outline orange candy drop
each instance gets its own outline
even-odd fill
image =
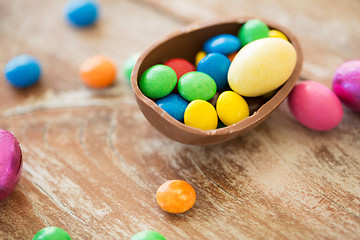
[[[231,62],[232,62],[238,52],[233,52],[235,53],[232,53],[227,56]]]
[[[98,55],[96,55],[84,61],[79,70],[81,78],[85,85],[89,87],[98,89],[107,87],[111,85],[115,81],[116,73],[116,67],[113,61],[106,57]]]
[[[194,205],[196,198],[196,194],[194,188],[188,183],[184,181],[180,180],[170,180],[161,185],[157,191],[156,198],[157,202],[162,209],[170,213],[182,213],[187,211]]]

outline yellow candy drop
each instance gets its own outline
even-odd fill
[[[228,126],[236,123],[240,121],[249,116],[249,108],[247,103],[243,97],[242,97],[238,94],[232,91],[226,91],[222,93],[218,97],[217,101],[216,106],[217,113],[220,119],[224,124]]]
[[[295,67],[297,59],[296,51],[293,45],[289,42],[283,39],[277,38],[263,38],[249,43],[241,49],[235,57],[230,66],[228,73],[228,80],[230,88],[237,93],[246,97],[254,97],[263,95],[281,86],[291,75]]]
[[[200,61],[206,56],[206,53],[204,51],[200,51],[196,54],[195,59],[195,66],[197,66]]]
[[[280,38],[284,39],[284,40],[288,41],[288,38],[281,32],[277,30],[270,30],[269,33],[269,37]]]
[[[209,130],[216,129],[218,123],[218,119],[216,111],[212,104],[204,100],[195,100],[191,102],[190,102],[185,111],[184,116],[184,123],[189,126],[200,129],[205,130]]]

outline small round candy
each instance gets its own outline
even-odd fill
[[[184,123],[189,126],[200,129],[205,130],[209,130],[216,129],[218,122],[218,117],[215,109],[212,104],[206,101],[202,100],[195,100],[191,102],[190,103],[187,107],[184,114]]]
[[[251,19],[253,20],[248,20],[240,29],[238,33],[238,36],[243,46],[257,39],[269,37],[269,31],[270,31],[268,27],[263,21],[256,19]]]
[[[158,64],[151,67],[144,72],[141,77],[139,81],[139,87],[143,94],[148,97],[155,99],[162,98],[170,94],[175,87],[177,82],[177,77],[175,71],[171,68],[162,64]]]
[[[196,70],[194,65],[185,59],[181,58],[172,58],[165,62],[164,65],[171,67],[176,73],[178,79],[184,75],[186,73]]]
[[[184,181],[180,180],[169,180],[163,184],[159,187],[156,194],[156,198],[157,202],[161,208],[167,212],[172,213],[182,213],[187,211],[194,205],[196,198],[196,194],[194,188],[188,183]]]
[[[184,114],[185,110],[189,103],[189,102],[183,98],[178,94],[172,93],[167,96],[156,101],[156,104],[174,118],[179,121],[182,122],[184,121]]]
[[[195,59],[195,66],[197,66],[201,59],[205,57],[207,55],[204,51],[200,51],[196,54]]]
[[[71,240],[71,239],[67,232],[62,229],[57,227],[52,226],[50,227],[46,227],[37,232],[34,236],[32,240]]]
[[[126,78],[130,83],[132,71],[136,62],[141,54],[137,53],[132,55],[124,62],[123,67],[123,71]]]
[[[93,0],[71,0],[65,5],[64,9],[64,13],[68,22],[77,27],[87,27],[95,23],[98,18],[99,7],[98,6],[97,1]]]
[[[270,30],[269,33],[269,37],[272,37],[281,38],[287,41],[288,41],[288,39],[285,34],[284,34],[281,32],[277,30],[272,29],[274,30]]]
[[[155,231],[150,230],[146,230],[146,231],[139,232],[132,237],[131,240],[166,240],[164,236],[159,233]]]
[[[181,77],[179,80],[178,85],[178,90],[181,96],[187,100],[192,101],[196,99],[208,100],[210,99],[215,95],[217,88],[215,81],[207,74],[200,72],[189,72]]]
[[[317,82],[306,80],[308,81],[303,81],[297,84],[290,93],[288,99],[289,108],[294,116],[300,123],[309,128],[314,130],[321,131],[329,130],[337,126],[341,121],[343,115],[343,111],[341,103],[337,96],[328,88],[322,84]]]
[[[233,52],[235,53],[232,53],[228,55],[227,54],[228,59],[232,62],[235,57],[236,56],[238,52]]]
[[[333,89],[335,93],[344,104],[350,108],[355,111],[360,112],[360,59],[348,61],[339,66],[336,70],[333,81]]]
[[[243,97],[242,97],[238,94],[232,91],[225,91],[219,95],[216,105],[216,107],[217,113],[220,119],[224,124],[228,126],[236,123],[239,122],[249,116],[249,108],[247,103]]]
[[[229,34],[220,34],[209,39],[205,42],[203,46],[203,50],[208,53],[212,53],[216,52],[217,53],[221,53],[225,55],[227,55],[234,52],[239,50],[241,46],[241,44],[239,38],[233,35]]]
[[[6,64],[4,72],[5,76],[9,83],[16,87],[21,88],[27,87],[37,83],[41,75],[41,69],[39,61],[32,56],[24,54],[13,58]]]
[[[15,188],[20,178],[22,169],[22,156],[20,147],[18,142],[16,138],[12,133],[2,129],[0,129],[0,202],[7,198],[11,194]]]
[[[84,61],[80,67],[80,75],[83,83],[89,87],[97,89],[104,88],[110,86],[115,81],[116,73],[116,67],[113,61],[108,58],[104,56],[97,55],[90,58]]]
[[[228,72],[231,62],[226,56],[220,53],[210,53],[200,61],[197,67],[197,71],[205,73],[212,77],[214,81],[215,81],[217,86],[217,90],[220,91],[228,87],[228,83],[227,78]]]

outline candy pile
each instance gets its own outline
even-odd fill
[[[275,90],[287,81],[294,69],[297,59],[296,50],[283,33],[275,29],[271,30],[263,21],[256,19],[251,19],[241,26],[237,36],[230,34],[220,34],[212,37],[204,42],[202,49],[195,56],[194,63],[182,58],[172,58],[161,64],[154,65],[146,70],[141,76],[138,83],[140,89],[144,95],[154,100],[156,104],[177,120],[189,126],[204,130],[210,130],[234,124],[249,116],[249,107],[244,97],[256,97],[264,95]]]

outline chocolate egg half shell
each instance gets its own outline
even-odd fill
[[[0,129],[0,201],[2,201],[8,197],[12,193],[16,186],[19,180],[21,174],[22,166],[22,155],[20,147],[18,142],[15,136],[10,132]]]
[[[278,30],[285,34],[295,49],[297,56],[296,64],[290,76],[285,83],[275,90],[274,95],[270,98],[258,97],[246,98],[250,111],[250,116],[235,124],[214,130],[203,130],[188,126],[176,120],[159,107],[153,100],[145,96],[141,91],[139,87],[139,82],[140,78],[145,71],[152,66],[163,63],[172,58],[183,58],[191,62],[193,62],[197,54],[202,48],[205,41],[214,36],[221,34],[231,34],[236,35],[242,25],[251,19],[258,18],[251,16],[245,16],[243,17],[235,17],[216,19],[211,21],[194,23],[167,35],[162,39],[153,44],[142,53],[138,59],[134,67],[131,78],[132,86],[138,106],[148,121],[158,130],[163,134],[171,139],[181,143],[193,145],[211,145],[228,141],[256,127],[268,117],[280,104],[288,95],[299,78],[302,66],[303,59],[300,44],[294,35],[287,29],[271,21],[265,19],[261,19],[272,29]]]

